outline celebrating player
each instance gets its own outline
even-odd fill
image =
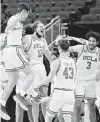
[[[95,78],[97,67],[97,65],[99,61],[100,51],[98,47],[97,46],[99,42],[100,38],[100,35],[96,32],[90,31],[92,32],[88,32],[86,35],[87,40],[87,44],[83,45],[79,45],[71,47],[70,48],[69,50],[71,51],[78,52],[77,67],[76,84],[76,96],[75,113],[76,117],[75,118],[75,122],[79,122],[79,115],[81,108],[82,102],[84,98],[84,94],[88,102],[88,104],[90,115],[89,113],[90,118],[90,122],[96,122],[95,109],[96,92],[95,85]],[[80,40],[77,38],[74,38],[73,36],[72,40],[76,40],[77,42],[77,39]]]
[[[43,23],[39,22],[36,23],[36,28],[34,34],[30,35],[26,35],[23,39],[24,44],[25,52],[29,57],[30,61],[30,63],[29,63],[33,74],[35,75],[35,78],[33,82],[29,83],[29,82],[28,80],[28,84],[31,84],[33,88],[39,92],[40,96],[44,97],[47,96],[47,92],[48,88],[46,85],[40,87],[40,90],[37,86],[42,83],[44,82],[44,78],[46,77],[46,73],[45,68],[43,62],[43,53],[51,63],[52,59],[52,57],[49,51],[46,40],[43,37],[45,29],[45,27]],[[33,110],[34,121],[37,122],[38,122],[39,109],[39,105],[37,105],[33,104],[35,108]],[[24,100],[21,96],[22,96],[20,91],[20,94],[16,95],[14,98],[15,101],[23,104]],[[46,109],[46,104],[44,103],[42,103],[42,111],[43,115],[45,115]],[[26,86],[27,88],[30,87],[26,84],[24,84],[21,90],[21,91],[26,90]]]
[[[48,77],[46,78],[44,83],[46,84],[50,82],[51,82],[55,75],[54,87],[54,90],[51,96],[51,98],[48,104],[47,109],[45,120],[45,122],[52,122],[53,117],[57,114],[60,109],[62,108],[62,112],[64,117],[65,122],[71,122],[72,120],[73,115],[74,101],[74,83],[76,71],[75,61],[70,57],[69,58],[69,53],[68,51],[70,44],[69,40],[65,39],[67,38],[63,38],[59,40],[58,47],[60,54],[59,58],[54,60],[51,65],[51,70]],[[66,103],[66,107],[65,105]]]
[[[30,66],[26,66],[28,63],[28,61],[25,55],[24,54],[23,49],[21,45],[22,45],[22,34],[23,26],[22,22],[26,20],[25,19],[28,17],[30,10],[30,8],[28,4],[22,3],[20,5],[19,3],[17,14],[12,16],[8,21],[6,29],[6,31],[5,31],[7,35],[7,45],[4,50],[3,55],[4,62],[5,64],[5,68],[7,72],[8,76],[8,79],[9,81],[7,85],[4,89],[0,100],[0,104],[1,108],[0,111],[0,115],[3,119],[8,120],[10,120],[10,116],[7,113],[5,107],[6,107],[6,103],[13,89],[16,84],[17,80],[18,70],[23,69],[26,75],[27,75],[26,82],[28,82],[28,81],[33,79],[33,74],[32,76],[31,71],[29,67]]]

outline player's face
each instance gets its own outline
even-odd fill
[[[44,25],[40,23],[40,25],[39,23],[36,29],[36,32],[41,36],[43,36],[44,35],[45,27]]]
[[[23,10],[22,10],[20,14],[21,14],[21,18],[20,19],[21,21],[25,21],[29,14],[29,11]]]
[[[93,50],[97,45],[97,43],[96,38],[92,37],[90,37],[88,41],[88,46],[90,50]]]

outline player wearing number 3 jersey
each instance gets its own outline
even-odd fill
[[[84,94],[85,96],[85,97],[88,101],[89,108],[90,114],[90,122],[96,122],[95,117],[95,112],[94,108],[96,96],[95,81],[96,72],[97,68],[97,65],[99,61],[100,55],[100,51],[98,47],[97,46],[100,39],[100,35],[96,32],[88,32],[86,36],[88,40],[86,45],[79,45],[70,47],[70,51],[78,52],[78,57],[76,66],[77,66],[76,84],[76,91],[75,89],[76,97],[76,107],[75,111],[76,117],[75,122],[78,122],[79,112],[80,111],[83,98]],[[77,40],[77,38],[72,38],[75,40]]]

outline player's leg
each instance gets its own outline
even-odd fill
[[[17,71],[13,72],[8,72],[8,83],[3,92],[1,99],[1,103],[4,107],[5,106],[8,99],[13,89],[16,84],[17,80],[17,73],[18,75]]]
[[[35,122],[34,119],[32,111],[32,107],[34,107],[32,105],[28,105],[28,112],[27,110],[28,114],[28,117],[30,122]]]
[[[73,120],[73,115],[69,114],[63,114],[64,120],[64,122],[73,122],[74,118]]]
[[[23,114],[24,110],[20,107],[20,104],[16,103],[16,110],[15,114],[16,118],[16,122],[23,122]]]
[[[22,87],[21,88],[20,92],[21,96],[23,96],[27,93],[26,92],[33,81],[34,77],[34,73],[31,69],[31,66],[27,66],[23,69],[21,70],[25,73],[26,77],[24,80],[24,83]]]
[[[73,122],[74,120],[74,106],[75,100],[74,95],[74,91],[67,91],[66,96],[66,103],[63,105],[62,110],[63,117],[65,122]]]
[[[19,103],[22,108],[27,111],[28,109],[27,105],[27,101],[25,99],[25,95],[28,89],[34,80],[34,73],[32,71],[30,66],[26,66],[25,68],[21,70],[21,71],[25,73],[26,76],[23,82],[23,84],[20,89],[19,94],[18,94],[13,97],[15,101]],[[34,98],[38,95],[35,91],[33,87],[32,91],[32,95]],[[34,95],[33,93],[34,91]]]
[[[84,90],[80,83],[76,83],[75,86],[75,96],[76,94],[75,99],[74,112],[74,120],[75,122],[79,122],[80,118],[80,114],[81,110],[82,102],[84,99]]]
[[[37,104],[33,103],[32,107],[33,119],[34,117],[34,122],[38,122],[39,112],[39,104]]]
[[[13,90],[13,89],[16,84],[17,80],[17,71],[13,72],[8,72],[8,83],[6,87],[4,88],[1,98],[0,102],[1,106],[1,112],[0,110],[1,114],[0,114],[3,119],[9,120],[10,118],[9,114],[8,116],[5,108],[6,104],[6,103],[10,95]]]
[[[95,106],[96,94],[95,81],[90,81],[86,90],[86,98],[88,102],[89,114],[90,122],[96,122],[96,119]]]
[[[64,122],[63,113],[62,115],[62,110],[60,109],[57,115],[57,117],[59,121],[60,122]]]
[[[96,122],[96,118],[95,107],[95,100],[88,100],[89,113],[90,118],[90,122]]]
[[[66,100],[67,99],[65,93],[66,95],[66,91],[61,90],[57,90],[55,88],[48,103],[47,108],[45,119],[45,122],[52,122],[53,118],[57,115],[58,111],[61,109],[64,104]],[[60,97],[58,96],[62,96],[62,100]]]
[[[48,90],[48,86],[41,86],[40,89],[40,94],[42,97],[46,97],[47,95]],[[41,108],[43,116],[45,117],[46,113],[46,108],[47,102],[43,102],[45,103],[41,103]]]
[[[88,103],[86,99],[85,102],[84,109],[85,113],[84,118],[84,122],[88,122],[86,121],[90,122],[89,112]]]
[[[46,122],[52,122],[52,121],[54,117],[53,115],[48,115],[46,112],[45,121]]]

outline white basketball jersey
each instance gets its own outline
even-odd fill
[[[76,72],[76,66],[75,62],[72,58],[63,56],[60,56],[58,60],[59,60],[59,66],[57,74],[55,77],[54,88],[60,89],[73,90],[74,88],[74,83]]]
[[[44,43],[44,38],[39,39],[41,40],[38,39],[33,35],[28,38],[31,39],[30,46],[27,53],[29,55],[30,59],[30,64],[43,64],[43,57]]]
[[[77,81],[82,80],[89,80],[94,79],[96,74],[97,66],[99,59],[100,51],[99,53],[99,48],[96,47],[96,48],[95,52],[90,52],[85,44],[83,47],[83,49],[80,55],[77,60],[77,73],[76,77]]]
[[[7,39],[7,45],[14,45],[12,46],[16,45],[14,46],[18,45],[21,45],[22,43],[22,34],[23,24],[18,21],[11,30],[8,30]],[[16,16],[17,15],[13,16],[8,20],[8,24],[9,26],[10,22],[14,21],[12,20],[18,17]]]

